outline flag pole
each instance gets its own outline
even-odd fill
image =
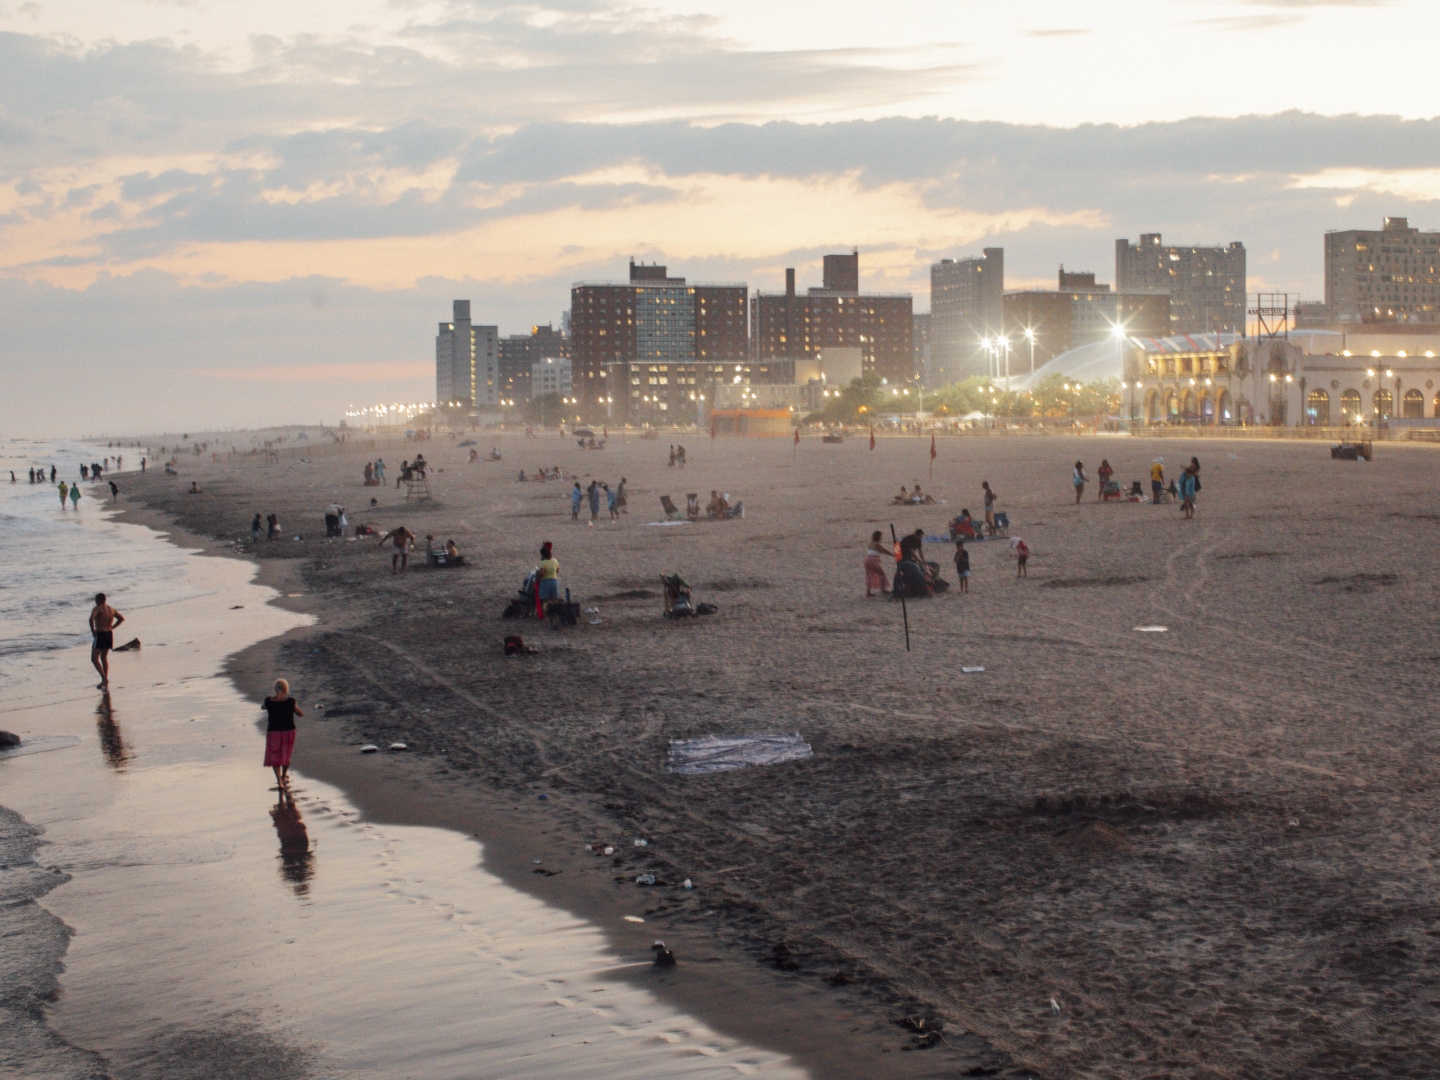
[[[900,596],[902,603],[902,616],[904,620],[905,638],[907,652],[911,651],[910,638],[908,624],[908,609],[906,603],[905,589],[900,589]],[[890,526],[892,533],[892,542],[898,546],[898,539],[894,525],[892,522]],[[898,561],[897,559],[896,574],[899,579]]]

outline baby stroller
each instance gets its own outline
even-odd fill
[[[536,581],[537,571],[532,570],[526,577],[515,598],[510,601],[502,615],[503,618],[527,618],[536,614]]]

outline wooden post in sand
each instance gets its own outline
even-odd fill
[[[905,591],[901,588],[902,612],[902,616],[904,620],[905,638],[907,652],[911,650],[908,626],[908,610],[906,603]],[[898,546],[898,539],[894,525],[891,522],[892,542]],[[897,578],[899,577],[898,560],[897,561],[896,572]]]

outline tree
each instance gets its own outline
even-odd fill
[[[852,423],[874,418],[891,404],[892,396],[882,384],[880,377],[871,371],[851,380],[850,384],[834,392],[820,412],[811,416],[827,423]]]

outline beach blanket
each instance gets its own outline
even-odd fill
[[[665,521],[657,521],[641,523],[642,526],[650,526],[663,527],[685,525],[691,523],[687,520],[667,520]]]
[[[699,739],[671,741],[667,768],[669,772],[687,775],[695,775],[813,758],[812,748],[797,732],[786,735],[709,736]]]

